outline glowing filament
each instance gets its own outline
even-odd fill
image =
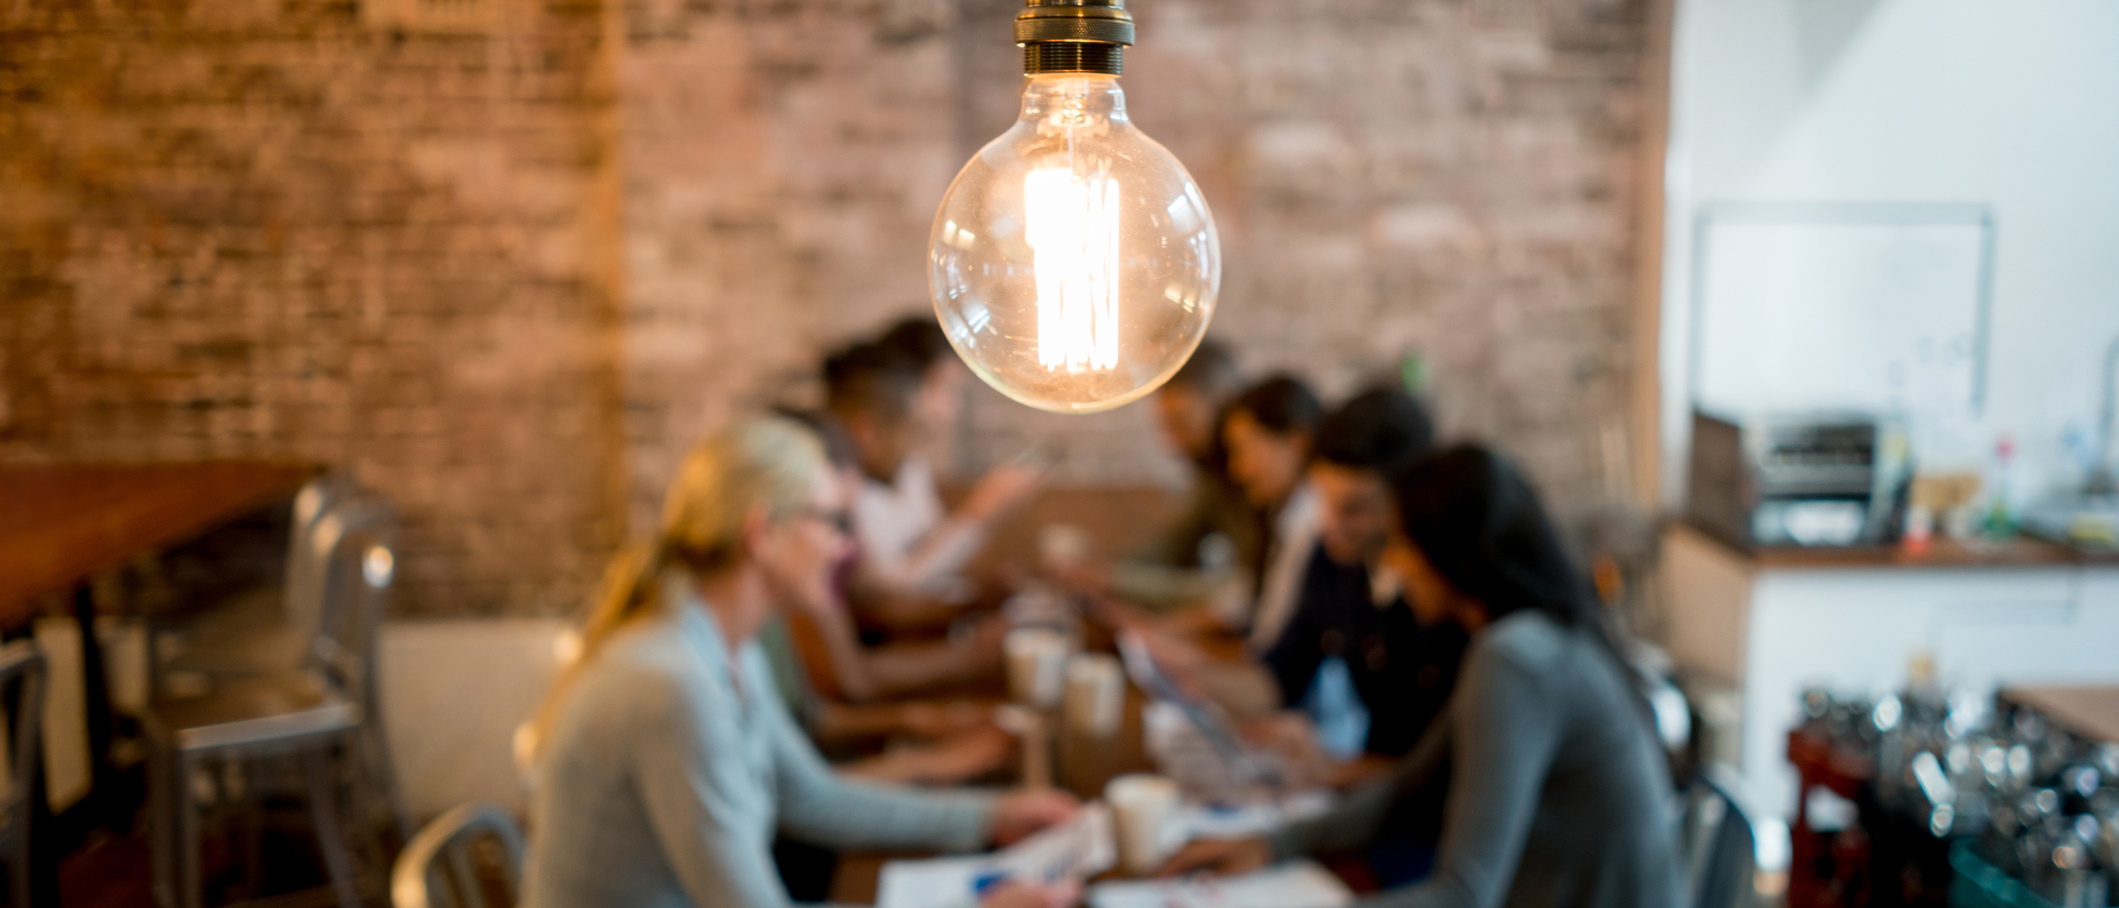
[[[1026,220],[1025,238],[1034,251],[1038,325],[1038,361],[1045,368],[1073,373],[1114,369],[1118,363],[1119,185],[1107,175],[1078,179],[1067,167],[1032,170],[1024,179]]]

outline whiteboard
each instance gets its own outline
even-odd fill
[[[1692,384],[1694,404],[1713,412],[1732,414],[1850,410],[1905,417],[1913,434],[1950,448],[1946,438],[1977,420],[1983,394],[1993,226],[1990,211],[1980,205],[1735,205],[1709,207],[1700,214],[1695,243]]]

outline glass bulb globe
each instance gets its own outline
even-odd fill
[[[1029,77],[1018,123],[979,152],[956,177],[940,206],[930,239],[929,284],[939,322],[955,349],[978,377],[1016,401],[1051,412],[1090,413],[1114,408],[1147,395],[1174,374],[1200,343],[1212,315],[1220,282],[1219,245],[1210,212],[1197,186],[1174,156],[1129,123],[1116,76],[1067,72]]]

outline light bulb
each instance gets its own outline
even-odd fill
[[[1210,212],[1197,186],[1176,158],[1129,122],[1117,76],[1120,48],[1133,37],[1120,0],[1029,0],[1016,32],[1026,49],[1026,84],[1019,121],[965,165],[943,199],[930,237],[929,284],[938,318],[949,340],[976,375],[1009,397],[1039,409],[1087,414],[1113,408],[1147,395],[1174,374],[1201,341],[1214,310],[1220,279],[1219,246]],[[1048,42],[1035,39],[1055,33],[1073,37]]]

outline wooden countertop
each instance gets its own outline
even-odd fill
[[[1865,568],[1998,568],[2064,566],[2086,564],[2119,564],[2119,553],[2090,552],[2022,534],[2004,541],[1933,539],[1924,552],[1914,553],[1901,546],[1804,547],[1798,546],[1738,546],[1688,523],[1679,522],[1675,528],[1719,546],[1756,568],[1771,569]]]
[[[95,573],[119,565],[135,555],[180,541],[295,491],[323,470],[317,465],[258,461],[214,461],[193,463],[0,465],[0,627],[14,624],[27,617],[34,597],[63,589]]]
[[[2078,736],[2106,743],[2119,744],[2119,686],[2054,686],[2050,687],[2005,687],[2000,693],[2000,699],[2029,707]]]

